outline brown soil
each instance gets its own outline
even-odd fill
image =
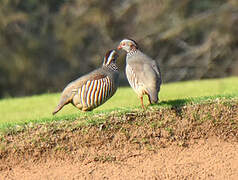
[[[218,101],[200,105],[194,105],[161,109],[151,109],[144,112],[139,111],[122,114],[112,114],[99,124],[83,126],[78,126],[77,121],[71,122],[59,122],[26,127],[17,132],[14,132],[1,136],[0,153],[0,179],[238,179],[238,104],[236,99],[230,101],[222,102]]]
[[[49,159],[44,162],[37,162],[39,163],[30,162],[24,163],[7,170],[1,172],[0,179],[79,179],[223,179],[238,179],[238,143],[232,143],[222,142],[216,138],[210,138],[207,140],[201,140],[192,145],[188,148],[173,146],[159,149],[155,154],[144,150],[117,153],[120,156],[124,156],[123,160],[117,161],[110,161],[110,160],[103,162],[86,160],[82,161],[76,160],[80,158],[76,154],[75,156],[76,161],[67,159],[63,160]]]

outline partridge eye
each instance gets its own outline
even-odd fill
[[[123,41],[122,46],[125,46],[125,43]]]

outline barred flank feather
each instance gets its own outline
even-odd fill
[[[81,97],[81,102],[84,108],[87,109],[91,109],[98,106],[102,104],[113,95],[113,84],[112,80],[109,77],[105,77],[102,79],[87,81],[86,84],[79,88],[78,93],[79,97]]]

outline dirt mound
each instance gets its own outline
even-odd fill
[[[0,153],[0,179],[56,179],[103,178],[130,179],[149,178],[154,179],[195,178],[236,179],[238,176],[238,105],[237,100],[231,100],[219,101],[203,104],[159,109],[151,108],[144,112],[138,111],[123,114],[113,113],[107,117],[103,116],[93,117],[100,118],[101,123],[84,126],[77,123],[80,121],[68,122],[64,121],[44,124],[30,125],[21,130],[16,133],[10,133],[1,136]]]
[[[75,153],[75,159],[67,159],[63,160],[49,159],[44,162],[29,162],[16,166],[11,169],[5,170],[0,173],[0,179],[63,179],[233,179],[237,179],[238,175],[238,143],[230,143],[222,141],[216,138],[210,138],[206,140],[199,140],[188,147],[170,146],[166,148],[161,148],[156,152],[152,152],[144,150],[133,150],[129,152],[120,152],[116,153],[124,158],[120,160],[116,160],[117,155],[113,157],[107,156],[101,156],[101,160],[97,159],[92,160],[86,159],[81,161],[79,156]]]

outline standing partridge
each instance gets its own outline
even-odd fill
[[[116,64],[116,60],[118,56],[117,52],[114,50],[110,50],[105,55],[102,67],[95,70],[90,73],[79,78],[67,85],[63,91],[61,97],[60,101],[58,105],[54,110],[53,115],[62,109],[66,104],[71,103],[80,110],[85,111],[89,111],[101,105],[109,99],[109,98],[113,96],[117,89],[119,80],[119,75],[118,68]]]
[[[144,110],[143,97],[143,95],[147,95],[149,99],[150,104],[159,102],[158,101],[158,93],[160,90],[160,86],[162,82],[160,70],[156,63],[156,61],[152,59],[140,51],[137,44],[134,40],[130,39],[125,39],[120,42],[118,49],[122,49],[126,51],[127,52],[126,61],[126,75],[130,85],[137,94],[141,101],[141,105]]]

